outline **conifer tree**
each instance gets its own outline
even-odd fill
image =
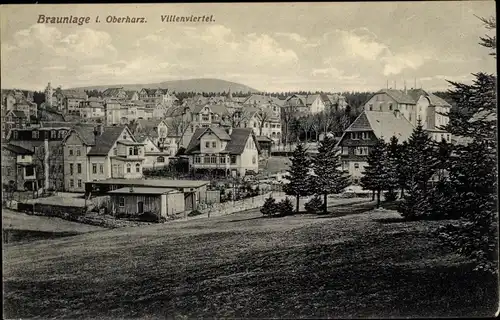
[[[447,131],[466,140],[468,144],[454,146],[449,172],[450,185],[453,190],[450,194],[450,201],[461,218],[459,224],[451,224],[440,229],[440,238],[450,245],[455,248],[456,252],[473,259],[477,262],[477,269],[497,273],[498,242],[497,235],[498,231],[497,182],[497,122],[496,75],[482,73],[474,74],[475,78],[472,84],[465,84],[448,81],[454,87],[449,94],[456,104],[457,109],[449,114],[450,122],[446,127]],[[496,51],[496,37],[487,36],[482,38],[482,46]],[[496,29],[496,18],[482,19],[488,29]]]
[[[312,180],[313,184],[313,188],[317,194],[323,195],[323,213],[327,214],[327,202],[328,194],[335,194],[342,193],[346,187],[350,186],[349,176],[341,170],[341,165],[339,157],[338,150],[335,146],[336,142],[334,138],[327,135],[320,143],[318,149],[318,153],[314,159],[313,168],[315,175]]]
[[[383,139],[378,139],[376,143],[373,147],[369,153],[367,160],[367,165],[364,169],[363,176],[360,180],[360,183],[363,188],[370,190],[375,191],[377,195],[377,207],[381,206],[380,205],[380,196],[382,191],[386,187],[386,183],[388,175],[386,165],[386,145]]]
[[[400,181],[398,167],[401,160],[401,147],[396,136],[392,136],[387,147],[387,157],[386,168],[388,176],[387,175],[386,185],[387,191],[391,198],[385,200],[395,200],[397,196],[395,193],[395,191],[399,186]]]
[[[312,162],[307,153],[307,151],[302,144],[298,144],[298,145],[294,151],[292,157],[290,158],[291,164],[287,174],[284,178],[290,181],[284,185],[284,190],[286,195],[290,195],[296,197],[296,212],[299,213],[299,205],[300,197],[309,195],[313,193],[311,189],[311,180],[309,172],[310,167]]]
[[[404,170],[406,174],[404,188],[409,191],[409,194],[404,196],[400,211],[405,218],[410,219],[418,219],[426,216],[430,210],[428,195],[428,184],[430,179],[434,173],[436,162],[436,156],[434,148],[434,143],[428,134],[424,130],[420,120],[419,120],[408,141],[407,148],[405,154],[403,171]]]

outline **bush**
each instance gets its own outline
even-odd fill
[[[384,193],[384,197],[385,201],[389,202],[393,202],[393,201],[397,200],[397,192],[393,190],[391,190]]]
[[[146,212],[138,216],[138,220],[144,222],[157,222],[160,220],[161,220],[156,213],[148,212]]]
[[[412,189],[407,192],[398,208],[398,210],[405,219],[410,221],[415,220],[422,220],[428,218],[432,209],[429,202],[429,198],[424,194],[422,190],[418,189],[417,187],[413,187]]]
[[[288,197],[285,198],[285,199],[281,201],[278,205],[278,211],[280,215],[281,216],[285,216],[294,214],[293,213],[294,207],[292,203]]]
[[[187,214],[188,217],[197,216],[202,214],[203,213],[197,210],[194,210]]]
[[[278,205],[273,197],[270,196],[269,198],[265,199],[265,202],[260,210],[260,211],[263,215],[270,216],[271,216],[278,212],[279,208],[278,209]]]
[[[322,212],[323,207],[323,203],[321,199],[318,195],[316,195],[309,201],[305,204],[305,208],[307,213],[313,214],[317,214]]]

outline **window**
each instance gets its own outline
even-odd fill
[[[99,170],[100,174],[103,174],[104,172],[103,168],[103,164],[100,164],[99,166]]]
[[[204,163],[206,163],[206,164],[210,163],[210,156],[209,155],[205,155],[204,158]]]
[[[71,163],[69,166],[70,170],[70,175],[73,175],[74,171],[73,173],[74,170],[74,167],[72,166],[75,166]]]
[[[129,155],[133,155],[133,148],[130,147],[129,150]]]
[[[78,188],[81,188],[82,186],[82,180],[80,179],[79,178],[77,184]]]
[[[77,148],[76,150],[76,154],[77,156],[81,156],[81,152],[80,148]]]
[[[136,173],[139,173],[140,171],[140,165],[138,162],[135,167],[136,167]]]
[[[252,164],[256,164],[256,158],[254,155],[252,159]]]
[[[277,123],[276,128],[280,128],[280,124],[278,124]]]
[[[119,197],[119,207],[124,207],[125,205],[125,201],[124,197]]]
[[[201,159],[200,156],[195,156],[195,157],[194,161],[195,159],[195,163],[201,163]]]
[[[117,147],[113,148],[113,153],[116,157],[117,153],[117,148],[115,148]]]
[[[216,142],[212,142],[212,148],[216,148],[217,145]]]
[[[254,122],[253,125],[254,129],[255,128],[257,127],[257,123]]]
[[[369,110],[372,111],[373,109],[373,104],[369,104]]]
[[[34,139],[38,139],[39,137],[39,132],[37,130],[33,130],[35,131],[32,131],[32,138]]]
[[[210,148],[210,142],[206,142],[205,145],[206,148]]]
[[[92,164],[92,172],[93,174],[97,174],[97,164],[93,163],[95,164]]]
[[[221,164],[225,164],[226,162],[226,156],[225,155],[221,155],[220,158],[220,162]]]
[[[354,167],[355,169],[359,169],[359,163],[354,163]]]
[[[159,156],[158,158],[157,156],[157,162],[160,163],[164,163],[165,162],[165,158],[163,156]]]
[[[75,180],[71,179],[69,181],[70,188],[74,188],[74,181]]]
[[[217,163],[217,157],[216,155],[212,155],[210,158],[210,163],[215,164]]]
[[[359,140],[360,136],[360,133],[358,132],[352,132],[351,134],[351,138],[354,140]]]
[[[57,134],[58,133],[54,130],[51,130],[51,138],[56,138]]]
[[[392,103],[390,103],[389,106],[389,110],[391,110],[392,112],[393,108]]]
[[[77,166],[77,173],[80,174],[82,173],[82,167],[81,163],[78,163]]]
[[[73,156],[74,152],[73,154],[73,149],[69,149],[69,156]]]
[[[134,150],[134,155],[139,155],[139,148],[138,147],[134,147],[133,152]]]
[[[236,161],[237,159],[235,155],[232,155],[231,158],[231,164],[236,164]]]
[[[209,115],[202,115],[202,121],[209,121]]]
[[[348,155],[348,147],[342,147],[342,155]]]
[[[409,121],[412,121],[412,117],[410,113],[409,116]]]

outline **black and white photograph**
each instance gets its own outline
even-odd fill
[[[0,5],[0,42],[3,319],[347,319],[495,317],[499,311],[496,5],[494,1],[454,1],[197,3],[11,4]]]

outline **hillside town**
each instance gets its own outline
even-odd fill
[[[251,8],[243,4],[182,4],[190,11],[167,5],[121,5],[116,14],[147,20],[147,24],[114,23],[98,17],[81,28],[60,24],[5,23],[2,27],[1,147],[4,317],[10,319],[70,318],[153,319],[229,319],[490,317],[499,313],[497,101],[496,51],[496,17],[486,17],[494,5],[477,1],[469,3],[349,3],[282,6],[262,3]],[[210,21],[154,22],[158,12],[181,16],[191,12],[212,17]],[[2,22],[20,16],[19,6],[0,11]],[[49,6],[51,17],[68,16],[67,7]],[[35,7],[24,6],[26,17],[42,16]]]
[[[126,91],[122,88],[108,88],[98,97],[90,97],[83,91],[54,89],[49,81],[44,92],[45,101],[38,106],[33,100],[33,93],[20,90],[2,90],[2,122],[3,186],[14,185],[17,191],[36,191],[37,196],[50,191],[65,192],[84,192],[86,183],[112,179],[140,179],[144,177],[143,170],[154,170],[164,168],[175,162],[184,160],[190,173],[217,174],[222,177],[238,177],[259,176],[267,180],[265,163],[287,155],[298,142],[307,143],[311,152],[317,152],[317,145],[327,134],[337,138],[343,169],[348,172],[354,185],[359,185],[370,149],[376,139],[389,139],[395,135],[402,143],[407,140],[419,121],[433,140],[452,142],[451,134],[441,129],[449,123],[447,114],[452,106],[443,99],[422,89],[383,89],[373,94],[359,110],[352,110],[343,95],[321,93],[304,95],[294,94],[283,100],[266,94],[252,94],[242,97],[233,97],[230,88],[226,94],[214,96],[199,95],[179,101],[175,94],[167,89],[144,88],[139,91]],[[39,113],[49,114],[53,117],[38,117]]]

